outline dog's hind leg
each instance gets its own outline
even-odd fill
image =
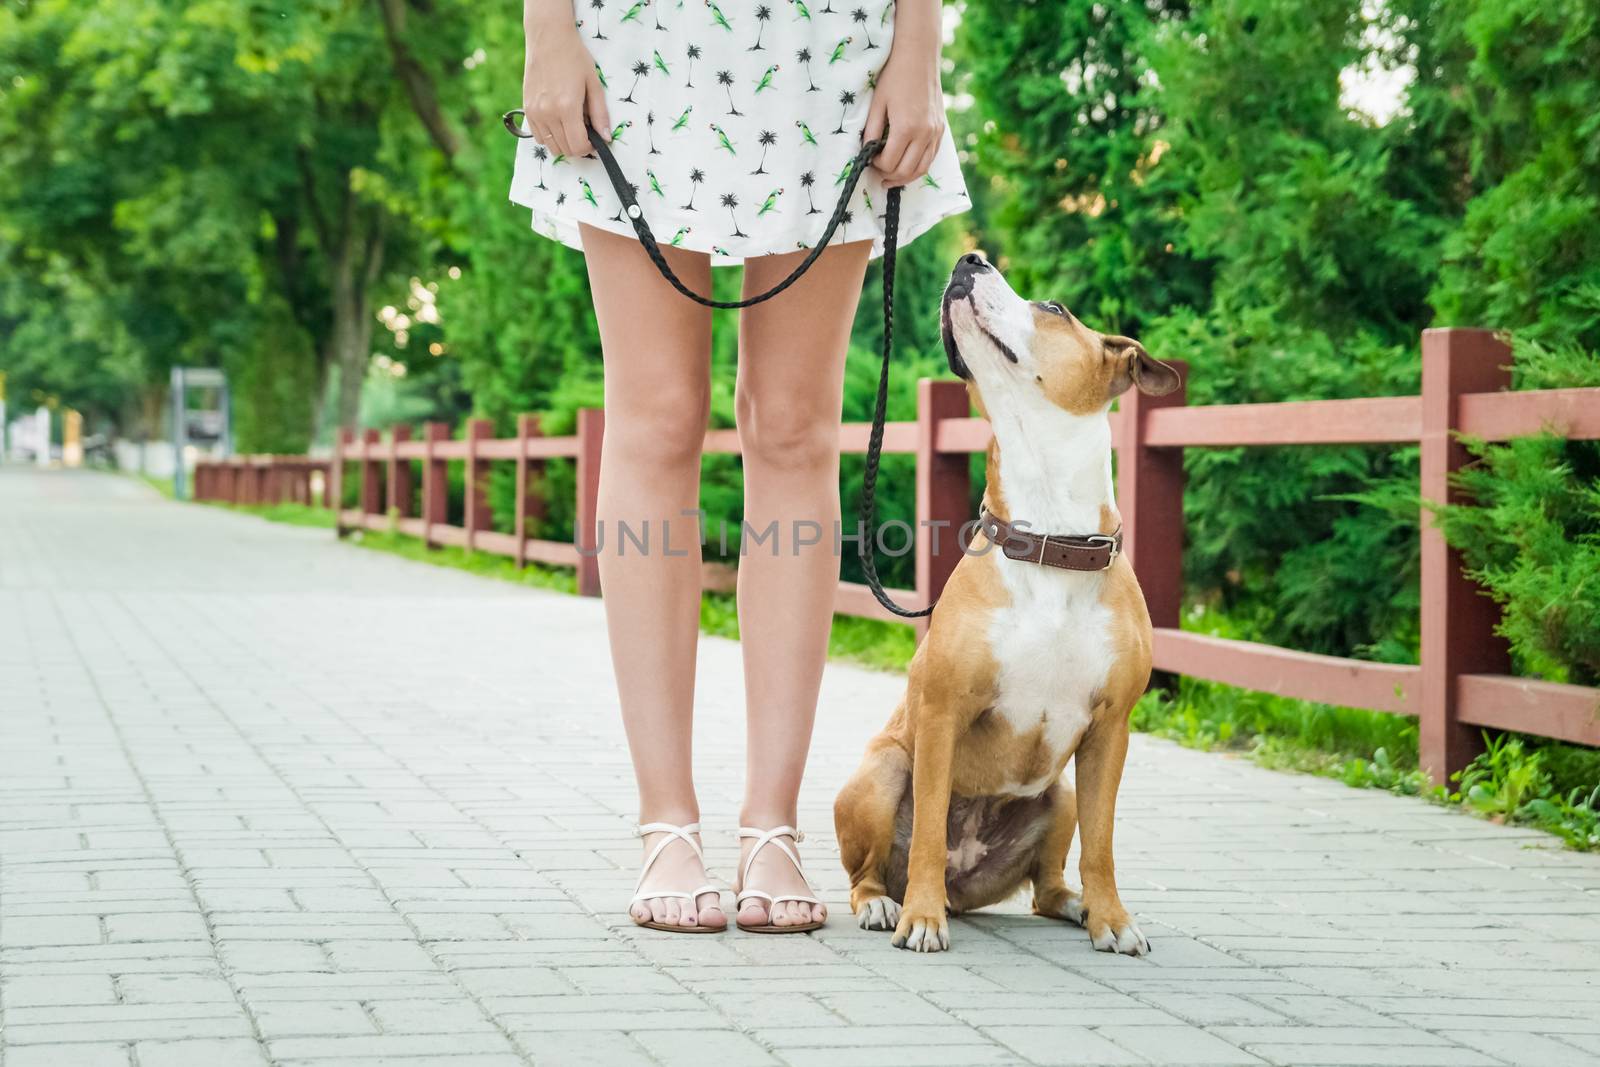
[[[864,762],[839,793],[835,803],[835,826],[843,864],[851,881],[851,907],[863,929],[893,930],[899,920],[900,904],[890,896],[886,885],[887,869],[894,842],[896,815],[912,775],[910,755],[896,742],[880,737],[871,742]]]
[[[1038,846],[1029,873],[1033,889],[1033,909],[1035,914],[1082,923],[1083,915],[1081,896],[1067,886],[1064,877],[1065,865],[1077,825],[1077,809],[1075,791],[1063,776],[1051,788],[1051,808],[1052,822]]]

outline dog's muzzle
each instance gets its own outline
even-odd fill
[[[950,317],[950,307],[955,301],[971,298],[976,277],[994,269],[982,256],[975,253],[967,253],[958,260],[944,294],[941,309],[941,333],[949,367],[956,376],[965,380],[970,380],[970,372],[961,357],[953,333]]]

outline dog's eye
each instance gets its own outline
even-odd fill
[[[1055,315],[1064,317],[1066,313],[1064,307],[1058,303],[1054,302],[1046,302],[1040,305],[1043,309]]]

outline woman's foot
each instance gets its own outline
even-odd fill
[[[692,898],[683,895],[706,885],[709,881],[700,852],[698,823],[676,828],[689,838],[679,837],[667,824],[652,823],[639,827],[644,849],[643,869],[629,913],[636,923],[652,923],[660,926],[689,929],[722,930],[728,921],[721,907],[720,892],[709,889]],[[652,891],[677,895],[652,895]]]
[[[815,894],[798,864],[798,837],[804,835],[777,834],[765,845],[759,844],[765,831],[741,828],[740,882],[735,888],[736,897],[749,891],[758,891],[767,896],[748,896],[739,901],[737,924],[742,927],[772,926],[776,927],[815,926],[826,921],[826,905],[808,900],[783,900],[783,896],[813,898]],[[779,898],[775,903],[769,903],[766,897]],[[750,861],[751,851],[757,849],[754,860]]]

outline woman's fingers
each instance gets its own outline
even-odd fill
[[[897,184],[891,177],[900,170],[908,151],[913,147],[915,131],[907,127],[891,125],[887,142],[873,164],[883,176],[885,183],[889,185]]]
[[[900,156],[891,161],[891,165],[885,167],[884,182],[887,187],[902,186],[915,180],[925,173],[937,151],[942,131],[930,126],[914,130]]]
[[[863,141],[874,140],[882,136],[886,121],[887,102],[881,93],[874,93],[872,99],[867,120],[863,130],[862,137]]]
[[[596,74],[591,73],[587,81],[586,94],[586,113],[589,124],[600,133],[603,140],[610,143],[612,130],[605,99],[604,91]]]

